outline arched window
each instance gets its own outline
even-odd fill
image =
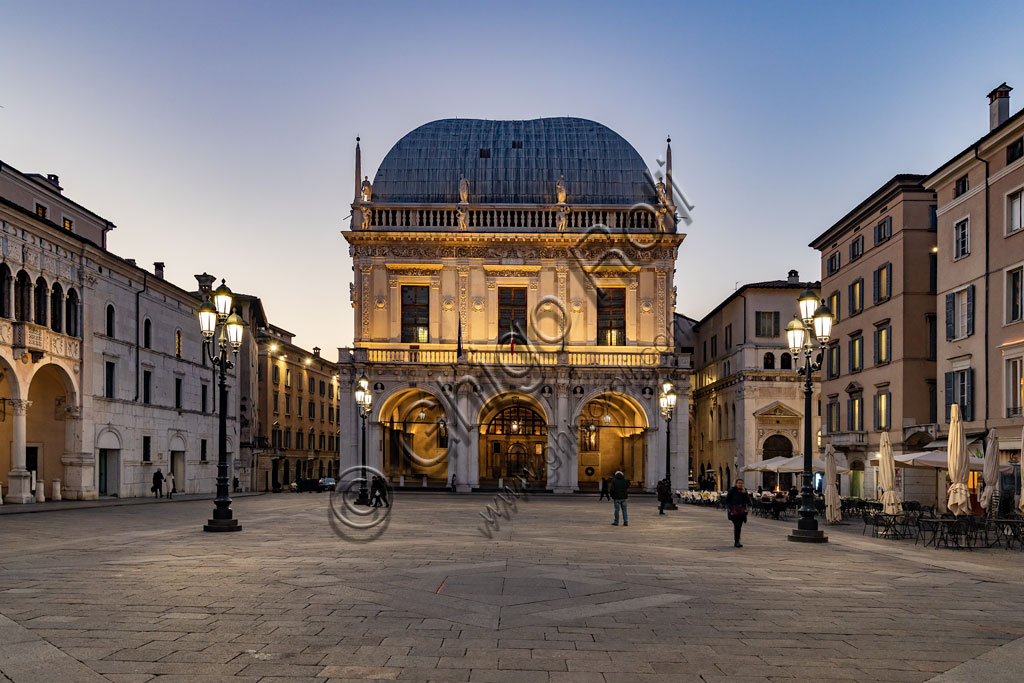
[[[182,334],[181,330],[176,330],[175,335],[175,356],[180,359],[182,356]]]
[[[4,264],[0,264],[0,316],[7,318],[11,318],[11,301],[12,293],[11,289],[13,280],[10,269]]]
[[[775,357],[773,353],[769,352],[765,353],[763,361],[763,369],[775,369]]]
[[[792,369],[792,356],[788,353],[785,352],[781,354],[780,361],[780,369],[788,370]]]
[[[52,288],[50,295],[50,325],[52,330],[58,333],[63,332],[64,304],[64,295],[62,286],[56,282]]]
[[[32,286],[31,279],[25,271],[19,271],[15,281],[15,293],[14,304],[16,321],[30,322],[32,298]]]
[[[105,329],[106,336],[113,338],[115,335],[115,310],[113,305],[108,304],[106,308]]]
[[[36,280],[35,289],[35,323],[39,325],[46,326],[48,317],[48,307],[49,288],[44,278],[40,277]]]
[[[80,336],[78,297],[76,290],[72,288],[68,290],[65,302],[65,321],[66,332],[69,336],[78,337]]]
[[[147,349],[152,349],[152,324],[150,319],[145,319],[143,326],[143,347]]]

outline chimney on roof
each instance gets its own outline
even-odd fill
[[[317,346],[313,347],[313,353],[314,357],[319,358],[321,353],[321,348]]]
[[[62,193],[62,188],[59,183],[59,175],[50,173],[46,176],[48,181],[54,186],[58,193]]]
[[[215,281],[215,277],[205,272],[202,274],[198,274],[194,276],[198,282],[201,299],[209,296],[212,290],[212,285]]]
[[[797,270],[793,269],[788,272],[788,282],[794,284],[799,283],[799,275]]]
[[[990,131],[1003,124],[1009,117],[1009,93],[1013,89],[1004,82],[991,91],[988,95],[990,102]]]
[[[137,264],[135,259],[128,258],[124,260],[129,264],[133,266],[136,266]]]
[[[164,274],[165,262],[154,262],[154,273],[157,278],[163,280],[164,278]]]

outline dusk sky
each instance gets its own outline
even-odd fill
[[[0,160],[24,172],[59,173],[66,195],[118,224],[108,241],[113,252],[147,267],[165,260],[168,279],[190,290],[203,270],[227,279],[233,290],[261,296],[271,322],[296,333],[299,345],[323,347],[328,358],[352,340],[351,265],[341,234],[352,202],[354,140],[362,136],[363,172],[369,175],[400,136],[427,121],[451,117],[505,119],[574,116],[600,121],[630,141],[654,170],[668,133],[673,140],[675,178],[696,207],[677,265],[678,311],[699,319],[743,282],[782,278],[791,267],[817,280],[821,261],[806,244],[897,172],[929,172],[989,130],[986,93],[1004,80],[1020,89],[1011,97],[1011,113],[1024,101],[1024,61],[1019,58],[1020,3],[620,2],[612,4],[562,3],[118,2],[2,2],[0,6]]]

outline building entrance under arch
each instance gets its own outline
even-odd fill
[[[439,399],[429,392],[419,389],[408,389],[394,394],[386,400],[379,413],[379,422],[381,430],[382,470],[389,481],[399,483],[403,478],[421,480],[426,477],[429,486],[444,486],[448,479],[448,451],[449,433],[447,412]]]
[[[511,480],[523,476],[527,477],[531,488],[544,489],[547,483],[547,464],[546,460],[548,436],[546,421],[542,415],[531,407],[513,398],[512,404],[499,409],[487,422],[482,430],[479,470],[479,485],[484,488],[498,487],[499,483],[510,486]]]
[[[594,397],[585,404],[577,421],[578,461],[578,481],[580,490],[597,490],[602,479],[612,478],[616,471],[621,471],[634,487],[644,487],[647,456],[647,433],[648,424],[644,412],[633,400],[623,394],[608,392]]]
[[[767,438],[762,449],[762,462],[777,457],[793,457],[793,446],[791,441],[783,435],[775,434]],[[789,490],[793,485],[793,473],[763,472],[762,477],[762,485],[765,490]]]

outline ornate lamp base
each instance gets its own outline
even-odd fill
[[[204,531],[209,532],[229,532],[240,531],[243,529],[236,519],[209,519],[207,524],[204,525]]]
[[[820,530],[804,530],[799,528],[791,530],[788,540],[793,542],[810,543],[824,543],[828,542],[828,537]]]

